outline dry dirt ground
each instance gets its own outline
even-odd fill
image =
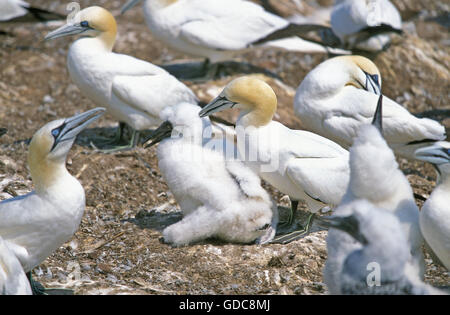
[[[113,135],[116,122],[105,116],[93,127],[80,135],[69,156],[67,167],[82,183],[86,191],[87,205],[81,225],[74,237],[34,270],[34,276],[46,286],[74,288],[76,294],[324,294],[328,291],[322,281],[322,271],[326,258],[325,231],[313,233],[301,240],[285,245],[242,245],[226,244],[212,240],[197,245],[180,248],[172,248],[160,242],[161,228],[180,219],[179,209],[159,172],[154,148],[147,150],[140,148],[130,152],[106,155],[94,152],[89,145],[89,139]],[[9,130],[0,140],[0,197],[4,199],[33,190],[26,165],[27,140],[46,122],[95,107],[70,80],[66,67],[66,54],[72,38],[43,42],[45,34],[60,25],[46,24],[17,23],[0,25],[0,30],[8,33],[0,36],[0,123]],[[383,93],[402,104],[412,112],[439,120],[449,128],[450,61],[449,6],[447,1],[411,0],[394,0],[405,21],[405,35],[387,51],[373,58],[383,74]],[[276,119],[293,128],[301,128],[301,122],[293,115],[292,102],[296,88],[308,71],[328,57],[323,55],[309,55],[268,50],[237,56],[236,60],[250,62],[277,74],[282,80],[267,79],[279,95],[279,106]],[[120,33],[114,50],[159,64],[189,58],[170,50],[153,38],[144,24],[142,11],[138,7],[118,19]],[[431,166],[422,163],[400,160],[400,165],[407,175],[416,193],[426,198],[434,187],[436,176]],[[236,75],[203,84],[187,83],[204,102],[211,100]],[[292,1],[268,1],[281,14],[312,12],[318,7],[316,1],[304,1],[300,8]],[[437,286],[450,284],[449,276],[441,267],[434,265],[427,255],[426,282]],[[83,0],[80,7],[99,4],[117,14],[125,1]],[[36,6],[65,13],[65,1],[29,1]],[[286,198],[266,185],[280,205],[287,205]],[[331,1],[322,0],[317,3],[328,6]]]

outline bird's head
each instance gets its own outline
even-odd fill
[[[253,76],[244,76],[231,81],[225,88],[220,95],[202,109],[199,114],[202,117],[231,108],[236,108],[242,110],[241,117],[248,116],[246,120],[246,125],[251,125],[257,127],[266,125],[272,120],[277,108],[277,98],[275,93],[271,87],[265,82]]]
[[[65,119],[59,119],[48,123],[38,130],[33,136],[29,146],[28,163],[33,181],[37,190],[46,188],[55,180],[55,176],[58,176],[58,172],[65,168],[65,161],[68,153],[74,142],[77,135],[91,123],[99,118],[104,112],[105,108],[96,108],[84,113]]]
[[[348,87],[348,85],[371,92],[377,95],[381,95],[381,75],[379,70],[373,62],[367,58],[360,56],[353,55],[355,56],[349,56],[335,57],[339,58],[340,62],[343,62],[348,72],[348,80],[346,84]]]
[[[105,46],[106,49],[111,50],[114,44],[117,32],[117,26],[114,16],[107,10],[97,6],[93,6],[84,9],[79,12],[63,26],[51,32],[45,36],[45,40],[49,40],[62,37],[76,35],[81,35],[89,37],[99,38]]]

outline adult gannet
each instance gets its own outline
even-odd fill
[[[258,46],[273,47],[295,51],[317,53],[333,52],[346,53],[345,51],[338,51],[322,45],[301,39],[297,34],[303,35],[311,28],[293,24],[283,18],[265,11],[260,5],[244,0],[146,0],[143,7],[146,21],[153,35],[174,49],[189,55],[206,58],[205,66],[210,62],[214,64],[209,71],[209,75],[214,75],[217,70],[217,62],[228,60],[234,55]],[[122,8],[123,13],[141,0],[131,0]]]
[[[31,270],[38,265],[64,243],[73,236],[79,226],[85,207],[85,194],[83,188],[76,178],[70,175],[65,166],[66,157],[77,135],[91,123],[99,118],[104,113],[104,108],[96,108],[84,113],[65,119],[59,119],[46,124],[34,134],[29,147],[28,164],[35,190],[29,194],[5,200],[0,203],[0,236],[8,247],[19,260],[25,272],[27,272],[31,281]],[[34,291],[35,286],[30,282]]]
[[[342,231],[354,242],[357,243],[357,247],[345,253],[341,270],[338,275],[340,288],[339,292],[343,294],[359,295],[363,294],[404,295],[412,295],[445,294],[409,274],[407,266],[410,256],[410,247],[406,236],[403,232],[402,225],[396,216],[390,211],[378,207],[366,200],[360,199],[345,205],[346,215],[338,215],[326,218],[319,218],[323,225]],[[345,246],[345,243],[341,243],[337,246]]]
[[[417,150],[415,154],[418,159],[429,162],[434,165],[438,173],[438,183],[429,198],[424,204],[420,213],[420,226],[424,239],[431,248],[442,264],[450,271],[450,143],[444,141],[433,144],[434,145]]]
[[[2,238],[0,236],[0,295],[31,295],[32,293],[31,287],[20,262],[16,256],[8,247]]]
[[[394,33],[402,34],[402,22],[400,14],[394,5],[388,0],[336,0],[331,13],[331,27],[333,32],[340,40],[344,49],[356,49],[373,52],[384,50],[391,43],[391,34]]]
[[[197,98],[190,89],[163,69],[148,62],[126,55],[111,52],[116,38],[117,27],[116,22],[111,13],[101,7],[93,6],[82,10],[67,24],[48,34],[45,38],[47,40],[71,35],[82,34],[82,38],[76,40],[70,47],[67,62],[70,76],[83,93],[98,105],[106,107],[109,114],[121,123],[117,139],[122,137],[123,128],[126,124],[134,130],[130,142],[127,146],[117,147],[109,151],[133,148],[139,140],[139,131],[157,127],[160,123],[159,114],[162,108],[182,102],[196,102]]]
[[[27,15],[34,20],[40,21],[57,20],[64,19],[64,16],[57,13],[51,12],[41,9],[30,6],[27,2],[20,0],[0,0],[0,22],[16,20],[20,17],[21,21],[25,19],[21,17],[27,16]]]
[[[160,170],[167,184],[181,207],[184,217],[181,221],[167,227],[163,232],[164,240],[168,243],[178,246],[189,244],[213,237],[233,242],[248,243],[255,241],[262,243],[270,241],[274,235],[278,217],[276,208],[268,194],[261,186],[259,177],[237,160],[231,159],[224,159],[222,152],[216,151],[214,141],[211,137],[212,126],[208,118],[200,118],[198,114],[200,110],[199,106],[187,103],[181,103],[177,105],[165,108],[161,113],[161,119],[165,121],[151,136],[152,145],[161,141],[157,150]]]
[[[382,120],[382,109],[384,97],[380,96],[372,125],[363,125],[359,128],[358,135],[350,149],[350,179],[347,191],[339,207],[335,210],[336,215],[349,215],[346,205],[360,199],[366,199],[375,206],[380,207],[392,212],[399,220],[404,234],[409,244],[410,252],[410,258],[407,265],[409,275],[418,279],[424,276],[424,261],[421,248],[423,241],[419,225],[419,210],[415,202],[412,189],[407,179],[399,168],[392,150],[388,146],[379,130],[385,130]],[[331,229],[328,233],[327,240],[328,259],[324,269],[324,280],[331,294],[340,294],[340,276],[345,257],[352,251],[358,248],[362,245],[356,242],[343,232]]]
[[[222,93],[199,112],[202,117],[233,107],[239,108],[241,112],[236,124],[238,153],[243,161],[266,181],[285,194],[289,195],[292,202],[292,213],[288,223],[292,223],[292,218],[296,211],[299,200],[305,200],[313,214],[326,205],[338,205],[346,190],[349,178],[348,152],[337,144],[325,138],[307,131],[290,129],[272,119],[277,107],[277,98],[271,87],[263,81],[250,76],[245,76],[234,80],[228,84]],[[293,240],[299,235],[295,234],[277,241],[284,242]],[[306,225],[304,233],[308,230]]]
[[[375,64],[367,58],[359,56],[340,56],[325,61],[308,73],[298,88],[294,100],[294,111],[307,129],[330,139],[347,148],[351,146],[360,126],[370,122],[374,113],[381,90],[381,75]],[[405,108],[388,98],[384,96],[383,113],[383,134],[390,147],[399,155],[414,160],[414,151],[418,148],[433,142],[445,139],[445,128],[436,121],[425,118],[420,119],[409,113]]]

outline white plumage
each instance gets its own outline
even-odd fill
[[[8,247],[7,245],[0,236],[0,295],[32,295],[30,284],[20,263],[20,262],[12,251]]]
[[[307,129],[330,139],[347,148],[351,146],[360,126],[371,121],[377,104],[379,89],[373,93],[372,88],[373,83],[381,88],[381,78],[378,70],[374,64],[366,58],[358,56],[345,56],[330,59],[322,63],[312,70],[304,79],[297,90],[294,103],[294,111]],[[422,141],[437,141],[445,139],[445,128],[436,121],[425,118],[420,119],[414,116],[403,107],[389,98],[384,97],[383,112],[383,131],[385,139],[396,154],[414,160],[414,151],[418,148],[427,144]]]
[[[331,26],[334,33],[339,37],[345,48],[350,49],[355,48],[374,52],[382,50],[391,42],[390,33],[374,34],[361,34],[361,31],[371,27],[375,27],[383,25],[388,26],[400,31],[402,28],[402,23],[400,14],[393,4],[388,0],[337,0],[331,13]]]
[[[146,0],[144,4],[144,10],[146,21],[153,35],[174,49],[190,55],[208,58],[212,63],[230,59],[235,54],[250,49],[254,46],[273,46],[278,48],[304,52],[327,52],[327,48],[321,45],[307,41],[295,36],[291,36],[286,39],[258,42],[277,31],[288,27],[290,22],[278,16],[264,10],[261,6],[245,0],[155,0]],[[129,6],[139,2],[131,0]]]
[[[436,142],[433,146],[423,148],[416,151],[416,158],[432,163],[438,171],[438,183],[429,198],[424,204],[420,213],[420,226],[424,239],[442,264],[450,271],[450,142]]]
[[[163,109],[161,119],[167,121],[151,135],[155,142],[164,139],[159,145],[157,150],[160,170],[169,187],[183,211],[183,220],[168,227],[163,232],[164,240],[176,246],[185,245],[212,237],[220,238],[227,241],[243,243],[250,243],[257,239],[261,243],[269,241],[273,238],[278,217],[276,208],[268,194],[260,185],[260,179],[239,161],[232,159],[225,160],[222,152],[210,148],[215,147],[209,142],[218,140],[210,138],[212,127],[209,119],[197,117],[201,108],[196,105],[185,103]]]
[[[26,8],[30,5],[26,2],[21,0],[0,0],[0,21],[7,21],[24,15],[28,12]]]
[[[336,210],[336,215],[348,215],[348,210],[346,206],[355,200],[366,199],[376,207],[380,207],[392,212],[399,220],[404,234],[408,242],[410,250],[410,256],[407,266],[409,275],[418,279],[424,276],[424,262],[421,248],[423,241],[419,225],[419,210],[414,200],[413,193],[408,181],[399,168],[392,151],[376,127],[372,125],[363,125],[360,129],[353,145],[350,149],[350,179],[347,191],[342,199],[342,203]],[[331,229],[328,234],[327,240],[328,258],[324,271],[324,280],[332,294],[340,294],[340,276],[344,259],[350,251],[360,248],[362,246],[345,233]]]

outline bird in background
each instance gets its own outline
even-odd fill
[[[281,17],[266,11],[256,3],[244,0],[146,0],[143,6],[146,22],[153,35],[173,49],[192,56],[206,58],[204,68],[207,69],[207,78],[212,78],[216,75],[220,62],[232,59],[234,55],[256,48],[274,48],[307,53],[350,53],[347,51],[334,49],[312,41],[302,40],[301,36],[322,26],[306,26],[293,24]],[[124,5],[122,12],[127,11],[141,0],[132,0]]]
[[[65,165],[68,153],[74,142],[77,135],[104,113],[104,108],[96,108],[69,118],[56,120],[48,123],[38,130],[33,136],[29,146],[28,165],[35,190],[28,194],[5,200],[0,203],[0,237],[10,251],[20,262],[29,279],[34,294],[47,294],[46,290],[31,278],[31,271],[63,244],[71,238],[78,228],[85,208],[85,192],[79,181],[68,172]]]
[[[301,130],[292,130],[280,123],[272,120],[277,108],[277,98],[274,91],[267,83],[253,76],[244,76],[231,81],[219,95],[199,112],[201,117],[231,108],[236,108],[240,110],[240,115],[236,123],[237,143],[239,158],[264,180],[283,193],[289,196],[291,200],[291,212],[288,220],[280,227],[282,231],[293,232],[275,237],[274,242],[287,243],[297,239],[308,233],[313,214],[327,205],[338,205],[346,190],[349,179],[349,152],[330,140],[310,132]],[[306,224],[299,229],[293,221],[300,200],[305,201],[311,213]]]
[[[197,105],[185,103],[165,108],[161,114],[161,118],[164,122],[150,137],[151,142],[149,146],[160,142],[157,149],[158,165],[167,184],[181,208],[183,215],[182,220],[165,228],[163,232],[164,241],[175,246],[187,245],[213,237],[227,241],[241,243],[249,243],[256,242],[260,244],[269,242],[274,237],[278,216],[277,209],[269,195],[261,186],[259,177],[249,169],[241,162],[231,157],[227,159],[214,142],[211,123],[208,118],[200,118],[198,114],[201,108]],[[235,143],[230,144],[233,148]]]
[[[379,96],[378,104],[374,115],[372,124],[363,125],[359,128],[358,135],[350,149],[350,178],[347,190],[339,206],[335,209],[335,214],[341,216],[349,215],[347,205],[361,199],[366,200],[375,206],[388,210],[398,218],[409,247],[410,253],[405,271],[411,279],[419,280],[423,278],[425,266],[422,250],[423,239],[419,228],[419,210],[415,202],[412,189],[407,179],[399,168],[392,150],[388,146],[383,137],[385,128],[382,119],[383,115],[384,96]],[[345,257],[352,251],[361,247],[360,243],[356,242],[347,234],[331,228],[327,237],[327,244],[328,258],[324,270],[324,280],[331,294],[340,294],[341,283],[340,278]]]
[[[440,264],[450,271],[450,142],[442,141],[426,147],[417,150],[415,154],[417,159],[431,163],[435,168],[438,174],[437,185],[423,206],[420,213],[420,227],[425,240]]]
[[[332,140],[346,148],[350,147],[358,133],[360,126],[370,123],[376,108],[381,90],[381,75],[375,64],[367,58],[360,56],[339,56],[325,61],[309,72],[298,87],[294,100],[294,112],[301,120],[306,129]],[[439,122],[426,118],[417,118],[396,102],[384,96],[383,101],[383,135],[386,141],[397,155],[413,160],[415,150],[446,138],[445,129]]]
[[[363,199],[358,199],[342,206],[346,209],[344,214],[323,218],[317,218],[320,224],[331,229],[340,231],[349,237],[354,242],[358,244],[347,252],[343,252],[342,263],[342,268],[337,277],[339,277],[339,293],[346,295],[442,295],[446,293],[424,283],[420,280],[409,275],[407,271],[407,266],[410,256],[410,250],[409,243],[398,218],[390,211],[376,206],[367,200]],[[338,246],[344,246],[347,244],[343,243]]]
[[[67,64],[70,76],[81,92],[97,105],[105,107],[108,114],[119,122],[119,129],[114,142],[116,145],[103,152],[112,152],[134,148],[139,141],[140,131],[158,127],[161,122],[159,116],[160,112],[164,107],[182,102],[197,103],[197,97],[189,88],[163,69],[148,62],[126,55],[112,52],[116,38],[117,24],[110,12],[100,7],[94,6],[83,9],[70,21],[65,25],[49,33],[44,39],[48,40],[73,35],[83,35],[70,46],[67,59]],[[133,130],[131,139],[127,145],[117,145],[123,137],[124,126],[129,126]]]
[[[0,22],[26,22],[35,21],[39,22],[55,20],[60,20],[65,19],[65,16],[60,14],[31,6],[27,2],[20,0],[0,0]]]

